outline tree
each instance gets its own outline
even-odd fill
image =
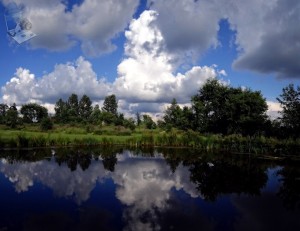
[[[124,122],[123,123],[126,128],[128,128],[133,131],[135,128],[136,127],[135,122],[133,118],[127,118],[129,119],[124,119]]]
[[[104,110],[101,114],[101,122],[102,120],[105,124],[109,125],[114,123],[116,119],[116,115],[113,114],[109,112],[105,111]]]
[[[78,111],[79,112],[79,116],[82,120],[87,122],[87,121],[89,118],[91,114],[93,109],[92,108],[92,103],[90,99],[87,95],[83,95],[81,99],[80,99]]]
[[[67,105],[68,112],[69,118],[69,120],[73,122],[78,120],[79,114],[79,105],[78,98],[77,94],[74,94],[74,93],[68,98]]]
[[[7,111],[9,108],[7,104],[0,104],[0,124],[4,124],[5,122],[6,115]]]
[[[102,123],[101,122],[102,118],[101,111],[98,104],[96,105],[95,106],[90,116],[89,121],[94,124]]]
[[[18,113],[15,102],[8,110],[6,113],[6,125],[12,128],[15,128],[17,126],[18,120]]]
[[[186,106],[184,106],[182,110],[182,115],[180,127],[182,130],[186,130],[194,128],[193,127],[194,116],[192,110],[192,109]]]
[[[267,121],[267,117],[266,112],[268,108],[265,100],[262,95],[260,91],[252,91],[249,89],[244,90],[240,88],[230,88],[229,90],[228,99],[223,107],[227,110],[226,116],[228,125],[227,130],[227,134],[238,133],[245,135],[252,135],[263,132]]]
[[[114,94],[106,97],[105,96],[104,105],[103,103],[102,111],[108,112],[113,114],[113,115],[117,116],[117,111],[118,105],[116,100],[116,96]]]
[[[299,85],[296,89],[293,84],[291,84],[284,88],[283,87],[282,93],[277,99],[278,101],[281,105],[282,109],[280,121],[281,121],[288,134],[293,136],[295,137],[299,137],[300,135],[300,87]]]
[[[124,115],[125,114],[121,113],[120,114],[116,116],[114,123],[116,126],[123,126],[124,124],[124,119],[125,121]]]
[[[55,120],[60,123],[67,123],[69,120],[68,107],[66,102],[64,102],[61,98],[56,102],[55,106],[54,111],[55,109]]]
[[[28,103],[30,104],[25,104],[21,107],[20,111],[23,116],[23,122],[28,123],[39,122],[44,118],[48,117],[48,110],[44,107],[35,103]]]
[[[136,122],[138,127],[140,125],[142,121],[141,120],[140,113],[138,112],[136,112]]]
[[[208,80],[199,91],[198,94],[192,97],[192,108],[194,115],[194,129],[203,132],[227,134],[239,133],[245,135],[253,135],[257,133],[262,132],[267,119],[266,112],[268,107],[265,100],[259,91],[252,91],[249,89],[234,88],[221,84],[218,80],[212,79],[214,80]]]
[[[182,128],[182,117],[183,115],[182,110],[177,103],[176,99],[174,98],[171,103],[171,106],[167,108],[167,109],[163,118],[166,124],[166,126],[176,127],[178,128]]]
[[[146,127],[148,129],[154,129],[156,128],[156,124],[155,123],[149,115],[145,114],[143,116],[143,123]]]
[[[226,123],[227,121],[225,117],[226,113],[226,108],[225,110],[224,105],[228,97],[228,86],[222,85],[218,80],[214,79],[209,79],[203,86],[199,91],[198,94],[192,97],[192,106],[196,120],[194,124],[194,129],[203,132],[222,133],[226,133],[227,124]]]
[[[46,117],[42,119],[40,125],[41,130],[45,131],[50,130],[53,128],[53,123],[51,119],[52,118]]]

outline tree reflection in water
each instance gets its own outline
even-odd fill
[[[91,226],[109,230],[119,230],[121,224],[124,230],[181,230],[187,227],[191,230],[203,229],[208,230],[213,230],[225,224],[221,222],[222,218],[227,221],[227,229],[234,229],[234,224],[238,227],[243,227],[239,221],[246,221],[253,223],[250,218],[257,214],[256,207],[266,202],[264,211],[268,211],[268,206],[275,205],[277,216],[284,210],[278,201],[283,202],[286,208],[299,211],[300,184],[300,173],[297,164],[274,163],[245,155],[207,154],[191,149],[159,149],[137,150],[130,151],[119,147],[115,148],[107,147],[92,149],[44,149],[24,152],[20,151],[0,152],[0,171],[10,183],[14,185],[16,192],[22,197],[22,192],[30,192],[39,183],[51,189],[57,198],[75,199],[79,210],[75,212],[82,222],[78,225],[70,213],[55,213],[51,210],[40,214],[36,211],[30,215],[24,224],[29,229],[37,229],[39,222],[46,223],[53,219],[53,224],[48,226],[58,228],[68,223],[68,227],[80,230],[85,226],[92,230]],[[265,190],[268,185],[268,177],[273,177],[278,186],[269,194]],[[228,215],[219,215],[220,203],[225,197],[230,206],[225,208]],[[282,165],[273,176],[268,176],[268,169],[273,168],[278,165]],[[97,215],[105,217],[104,221],[94,225],[90,219],[97,222]],[[298,224],[293,215],[289,221],[292,226]],[[282,215],[287,217],[286,212]],[[240,218],[229,216],[239,216]]]
[[[293,210],[297,209],[300,210],[300,166],[295,164],[291,165],[288,165],[283,168],[278,172],[278,176],[282,177],[281,178],[280,180],[282,184],[277,194],[282,200],[285,207],[289,209]]]

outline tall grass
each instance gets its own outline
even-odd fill
[[[103,146],[122,145],[135,148],[142,147],[187,147],[202,150],[206,152],[248,153],[260,155],[274,155],[279,156],[300,155],[300,139],[289,139],[281,140],[273,138],[267,138],[263,136],[249,137],[238,135],[230,135],[226,136],[205,134],[206,135],[193,131],[172,131],[168,132],[160,131],[139,131],[135,133],[126,134],[126,130],[121,129],[120,132],[125,132],[120,134],[112,133],[114,135],[99,135],[94,133],[82,134],[83,130],[79,130],[77,134],[71,134],[63,132],[54,132],[48,133],[32,131],[22,131],[0,130],[0,148],[26,148],[45,147],[82,146]],[[109,128],[110,131],[114,128]],[[73,132],[78,131],[75,129]]]

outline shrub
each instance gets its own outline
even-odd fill
[[[40,126],[41,130],[45,131],[50,130],[53,128],[53,124],[52,120],[48,117],[44,118],[41,120]]]

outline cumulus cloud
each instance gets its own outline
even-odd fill
[[[205,1],[183,0],[184,1],[171,0],[167,1],[155,0],[151,2],[151,9],[155,10],[158,14],[157,20],[156,24],[160,29],[166,41],[166,46],[170,52],[175,53],[181,52],[187,55],[197,56],[211,47],[218,47],[218,42],[217,35],[219,28],[219,24],[220,16],[217,8],[213,1]]]
[[[157,210],[161,213],[167,210],[169,206],[168,202],[171,198],[171,189],[183,190],[190,196],[194,198],[199,196],[194,184],[190,182],[190,174],[187,168],[180,165],[173,175],[162,159],[132,158],[130,159],[125,159],[122,163],[118,164],[116,169],[112,176],[113,180],[117,185],[116,197],[127,207],[124,212],[123,216],[128,223],[125,230],[160,230],[160,227],[158,223]],[[145,214],[148,214],[146,222],[143,218]]]
[[[155,11],[144,11],[138,19],[132,21],[128,30],[125,34],[127,41],[125,45],[125,54],[128,56],[122,61],[118,67],[118,77],[114,83],[114,91],[120,98],[125,98],[131,102],[169,102],[174,98],[178,98],[178,102],[185,101],[189,101],[191,95],[195,93],[204,82],[209,78],[213,78],[218,75],[217,71],[212,67],[203,66],[205,67],[196,66],[189,70],[183,74],[179,73],[173,74],[176,70],[176,65],[173,64],[173,60],[176,59],[176,55],[169,53],[165,46],[165,40],[161,33],[159,28],[155,25],[158,15]]]
[[[300,31],[298,27],[300,20],[299,12],[300,8],[300,2],[296,0],[271,0],[267,1],[259,0],[248,1],[238,0],[184,0],[180,1],[172,0],[165,1],[159,0],[152,0],[148,2],[149,11],[145,11],[140,17],[131,23],[130,30],[126,32],[127,42],[125,53],[128,57],[118,68],[121,77],[127,75],[140,74],[141,62],[137,62],[137,57],[144,58],[143,68],[148,70],[153,78],[159,72],[163,75],[166,82],[171,78],[178,65],[184,65],[199,58],[207,49],[216,48],[220,45],[218,34],[220,27],[219,22],[224,19],[229,22],[230,28],[235,35],[235,42],[238,53],[233,65],[234,69],[246,69],[262,73],[275,74],[280,77],[290,77],[299,78],[300,66],[298,55],[300,51]],[[18,3],[23,3],[26,7],[26,14],[32,23],[34,32],[40,35],[30,41],[32,47],[41,47],[53,50],[61,50],[70,48],[76,44],[80,45],[85,54],[93,56],[109,52],[115,49],[115,45],[110,41],[126,29],[139,3],[138,0],[121,1],[117,0],[106,0],[102,1],[90,0],[85,0],[80,4],[75,4],[69,9],[62,0],[49,1],[25,0],[14,0]],[[154,84],[145,86],[146,90],[157,90],[162,88]],[[127,67],[136,68],[137,72],[130,73]],[[149,69],[154,61],[157,68]],[[1,0],[6,4],[12,1],[8,0]],[[122,78],[118,84],[122,84]],[[139,29],[140,35],[136,34]],[[157,64],[162,61],[161,66]]]
[[[11,164],[5,159],[1,159],[0,166],[0,172],[14,185],[16,192],[20,193],[28,191],[34,184],[38,182],[53,190],[54,194],[59,197],[74,198],[76,203],[80,204],[89,199],[90,194],[97,184],[102,182],[107,178],[111,178],[117,186],[116,192],[116,196],[124,205],[133,206],[139,211],[145,212],[154,208],[158,208],[162,210],[167,206],[167,201],[170,197],[172,188],[179,190],[183,190],[189,195],[194,198],[199,196],[196,189],[195,185],[189,181],[190,174],[187,167],[179,166],[173,175],[162,158],[153,159],[138,158],[130,152],[118,154],[118,162],[113,173],[105,170],[101,162],[92,162],[84,172],[79,166],[75,171],[71,171],[65,164],[58,168],[54,160],[50,161],[40,161],[29,163],[22,163],[18,162]]]
[[[73,93],[80,95],[87,94],[91,97],[96,98],[102,98],[107,95],[111,85],[103,79],[97,77],[96,73],[93,71],[91,63],[80,56],[75,62],[69,62],[65,64],[57,64],[52,72],[39,78],[38,78],[28,70],[23,68],[18,68],[13,78],[2,87],[3,99],[4,102],[10,104],[15,103],[20,105],[28,102],[49,103],[53,103],[59,99],[60,97],[65,98],[69,96]]]
[[[165,41],[159,29],[154,23],[157,19],[158,14],[154,11],[144,11],[139,18],[131,21],[129,28],[125,33],[126,38],[125,49],[125,57],[118,66],[118,76],[114,82],[110,83],[99,77],[94,71],[90,62],[80,56],[75,62],[71,62],[56,65],[52,72],[41,77],[37,77],[27,69],[23,68],[18,68],[13,78],[2,87],[3,101],[10,104],[14,102],[20,104],[29,102],[52,103],[56,101],[60,98],[65,98],[73,93],[80,95],[86,94],[96,101],[100,101],[109,94],[117,94],[122,112],[135,114],[133,113],[137,112],[162,113],[165,109],[165,105],[170,102],[175,97],[179,103],[190,103],[190,97],[196,93],[200,87],[207,79],[226,74],[225,71],[219,71],[216,66],[195,66],[183,73],[176,72],[177,66],[173,61],[177,59],[175,55],[169,52],[165,45]]]
[[[52,161],[41,161],[29,163],[18,163],[10,164],[2,158],[2,162],[0,165],[0,170],[14,185],[16,192],[20,193],[28,191],[36,182],[39,182],[53,190],[56,196],[61,197],[73,197],[78,204],[79,204],[88,199],[97,182],[102,180],[108,176],[102,165],[93,163],[84,171],[79,167],[74,173],[66,166],[61,166],[57,169],[57,164]]]
[[[220,42],[218,39],[219,21],[224,19],[229,21],[230,28],[235,34],[235,41],[238,51],[237,59],[233,62],[233,67],[237,69],[246,69],[262,73],[274,73],[280,77],[291,77],[300,78],[300,73],[299,53],[300,51],[300,31],[298,27],[300,20],[299,12],[300,8],[300,2],[296,0],[272,0],[268,1],[256,0],[246,2],[242,0],[184,0],[180,1],[172,0],[168,1],[152,0],[149,6],[159,14],[155,23],[159,28],[166,42],[166,46],[170,52],[180,52],[188,56],[192,54],[197,57],[203,54],[207,49],[217,47]]]
[[[44,48],[56,51],[65,50],[79,43],[84,53],[89,56],[96,56],[113,51],[116,47],[110,41],[126,28],[134,13],[139,2],[138,0],[118,1],[120,0],[104,0],[100,1],[94,0],[85,0],[80,4],[75,4],[69,11],[65,1],[59,0],[52,1],[44,0],[39,1],[35,0],[1,0],[6,5],[10,2],[14,2],[18,4],[22,3],[25,7],[26,11],[24,12],[26,16],[32,24],[32,29],[38,36],[30,41],[32,48]]]
[[[237,35],[237,41],[240,45],[242,49],[241,54],[234,63],[233,66],[238,69],[247,69],[263,73],[274,73],[279,77],[300,77],[300,62],[299,58],[300,48],[300,31],[298,28],[300,21],[299,10],[300,12],[300,2],[292,0],[288,1],[282,0],[272,1],[260,1],[254,5],[250,6],[252,14],[249,15],[249,7],[246,14],[251,22],[246,26],[244,20],[240,20],[245,24],[239,25],[239,19],[232,14],[232,20],[235,25],[236,23]]]

